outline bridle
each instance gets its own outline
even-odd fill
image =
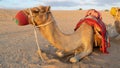
[[[39,28],[40,27],[45,26],[53,22],[51,21],[44,24],[41,24],[36,26],[34,20],[32,12],[30,9],[28,9],[30,14],[28,17],[31,18],[31,21],[34,26],[35,27]],[[47,14],[51,12],[49,11],[44,13],[45,15],[46,13],[46,18],[48,18]]]

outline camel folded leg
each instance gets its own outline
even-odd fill
[[[72,57],[71,57],[69,61],[73,63],[75,63],[79,61],[85,57],[92,53],[93,49],[93,48],[92,44],[88,43],[90,44],[87,43],[86,45],[84,44],[82,48],[83,50],[82,51],[78,51],[77,54],[75,51],[75,55]],[[81,49],[81,48],[80,47],[80,49]]]
[[[63,51],[58,50],[57,52],[56,50],[56,55],[59,57],[66,57],[74,54],[74,51],[65,52]]]
[[[83,58],[87,56],[92,53],[92,48],[90,48],[82,52],[80,51],[76,53],[77,52],[56,52],[59,57],[67,57],[71,55],[75,55],[69,59],[71,61],[69,62],[75,63],[79,61]]]
[[[84,50],[83,45],[82,43],[80,46],[75,49],[71,50],[72,51],[67,51],[67,52],[63,50],[58,50],[56,51],[56,55],[59,57],[67,57],[73,55],[74,55],[83,51]]]
[[[78,62],[83,58],[87,56],[92,53],[92,50],[86,52],[82,52],[79,54],[75,55],[75,56],[70,58],[70,62],[74,63]]]
[[[92,45],[88,44],[90,45],[86,45],[86,48],[83,44],[81,47],[79,47],[73,51],[66,52],[58,50],[56,53],[59,57],[67,57],[72,55],[74,56],[70,58],[69,61],[73,63],[80,61],[81,59],[87,56],[92,53],[93,48]]]

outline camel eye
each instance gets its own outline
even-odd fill
[[[120,9],[118,9],[118,12],[120,12]]]
[[[39,9],[36,7],[32,9],[32,12],[37,13],[39,12]]]
[[[44,10],[40,10],[41,13],[44,13],[46,11]]]

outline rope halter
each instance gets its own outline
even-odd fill
[[[52,21],[42,24],[36,26],[34,20],[32,12],[29,7],[28,11],[29,9],[30,15],[27,17],[31,17],[31,21],[35,28],[36,27],[42,27],[47,25],[53,22],[50,22]],[[43,13],[46,14],[50,12],[45,12],[47,13]],[[47,18],[47,15],[46,16]]]

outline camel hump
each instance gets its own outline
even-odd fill
[[[80,20],[76,26],[74,30],[75,31],[78,29],[81,24],[85,21],[87,21],[87,23],[89,23],[91,25],[102,23],[100,24],[104,25],[104,23],[102,21],[102,17],[100,13],[99,11],[98,13],[98,11],[94,9],[91,9],[87,11],[85,17],[86,18],[80,19]],[[92,24],[88,22],[91,22],[92,20]]]
[[[102,16],[101,15],[98,11],[94,9],[89,9],[91,10],[88,10],[85,16],[85,17],[90,16],[95,17],[97,19],[101,19],[102,21]]]

